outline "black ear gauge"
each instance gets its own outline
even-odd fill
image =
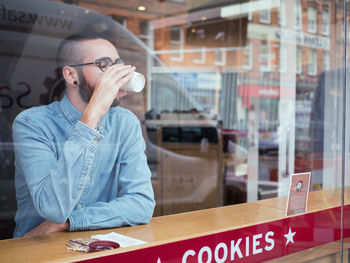
[[[77,81],[73,81],[73,84],[76,85],[79,83]]]

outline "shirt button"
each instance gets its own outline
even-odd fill
[[[89,182],[91,179],[91,177],[89,175],[88,178]]]
[[[96,143],[100,141],[99,140],[98,138],[94,138],[94,142]]]
[[[79,209],[83,207],[82,206],[80,203],[78,206]]]

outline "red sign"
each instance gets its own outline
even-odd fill
[[[244,106],[249,107],[250,105],[250,98],[253,97],[260,97],[275,98],[279,98],[280,96],[280,88],[275,86],[271,86],[251,85],[247,85],[243,84],[238,86],[238,95],[243,97],[242,98],[242,102]]]
[[[271,222],[199,237],[161,245],[136,250],[82,261],[80,262],[148,262],[152,263],[173,262],[191,263],[194,262],[260,262],[285,256],[300,251],[335,241],[340,240],[341,226],[341,207],[334,208],[287,218]],[[344,238],[350,237],[350,205],[344,206]],[[182,227],[180,225],[174,227]]]

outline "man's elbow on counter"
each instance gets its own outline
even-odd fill
[[[64,211],[61,209],[56,208],[52,207],[44,207],[40,206],[36,209],[40,217],[41,217],[48,221],[53,223],[60,224],[65,223],[67,220],[69,215]]]
[[[148,224],[151,220],[153,216],[154,210],[156,204],[154,200],[153,200],[148,203],[148,204],[143,207],[145,208],[141,211],[140,215],[140,219],[139,222],[135,222],[135,224],[133,225],[144,224]]]
[[[63,214],[56,213],[54,214],[41,214],[42,217],[46,220],[53,223],[58,224],[62,224],[66,222],[68,218],[68,216]]]

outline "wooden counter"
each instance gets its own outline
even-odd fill
[[[4,240],[0,241],[0,262],[69,262],[76,261],[140,249],[173,242],[217,233],[278,220],[285,218],[285,198],[276,198],[266,200],[237,205],[216,208],[198,211],[153,218],[148,225],[91,231],[77,232],[62,232],[30,238],[23,238]],[[85,253],[69,251],[65,244],[70,239],[80,238],[87,239],[96,234],[106,234],[112,231],[124,235],[149,242],[148,244],[126,248],[121,248],[111,251],[105,251],[93,253]],[[340,190],[325,190],[310,193],[308,211],[311,212],[322,210],[340,205]]]

